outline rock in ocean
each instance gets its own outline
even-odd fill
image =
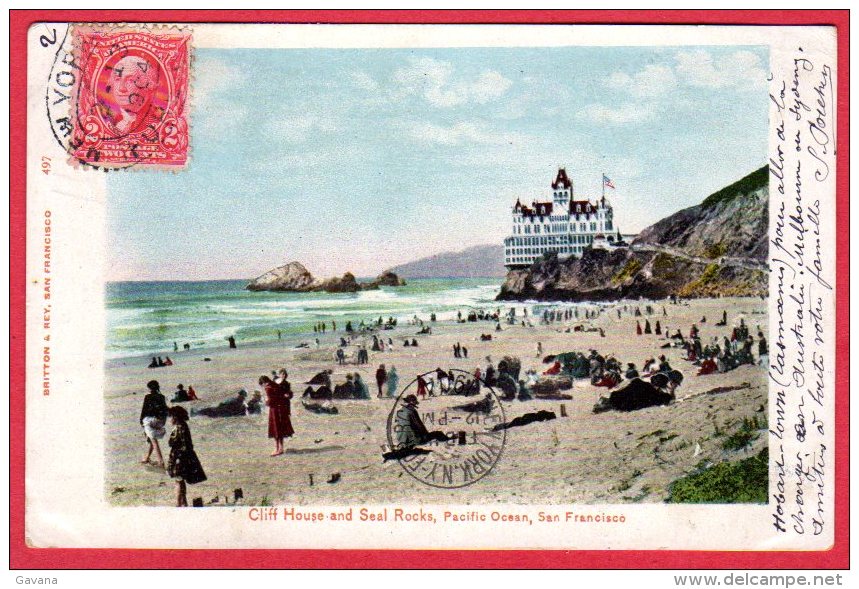
[[[333,277],[325,279],[316,279],[300,262],[294,261],[271,270],[251,281],[245,288],[251,291],[291,292],[318,292],[345,293],[377,289],[381,286],[404,286],[406,282],[388,269],[371,282],[358,282],[353,274],[348,272],[341,277]]]

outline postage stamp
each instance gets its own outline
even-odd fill
[[[104,168],[124,168],[136,165],[177,169],[185,165],[188,159],[189,137],[188,103],[189,99],[191,33],[166,29],[149,30],[126,27],[74,26],[70,32],[75,50],[73,58],[79,68],[72,91],[71,107],[74,124],[71,140],[71,157],[79,162]]]
[[[26,535],[32,547],[546,550],[827,551],[835,540],[838,401],[837,302],[837,84],[836,33],[824,26],[452,26],[195,23],[192,27],[38,22],[28,29],[26,236]],[[126,168],[176,173],[92,173]]]

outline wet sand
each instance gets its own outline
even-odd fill
[[[147,381],[157,379],[168,402],[178,383],[193,386],[201,400],[182,404],[188,409],[216,405],[243,388],[254,391],[259,376],[285,366],[293,387],[292,420],[297,435],[286,440],[284,456],[270,457],[275,443],[267,438],[267,414],[217,419],[195,416],[189,421],[195,445],[209,480],[189,487],[188,498],[201,497],[207,505],[217,496],[219,505],[241,487],[245,505],[264,503],[274,505],[384,503],[531,504],[662,502],[668,497],[670,483],[706,461],[739,460],[757,453],[767,443],[764,434],[743,451],[723,451],[724,437],[739,429],[744,418],[767,422],[767,381],[764,367],[746,365],[727,373],[699,376],[680,348],[660,349],[666,336],[635,335],[636,318],[628,311],[618,320],[616,307],[645,308],[644,301],[606,306],[597,318],[573,320],[529,327],[503,325],[503,331],[495,333],[493,321],[460,324],[450,320],[431,323],[432,335],[417,335],[419,327],[406,324],[380,334],[394,342],[392,351],[369,352],[369,364],[338,366],[333,356],[342,331],[320,335],[320,348],[296,349],[294,340],[234,349],[169,352],[174,366],[147,370],[147,358],[112,360],[107,364],[105,402],[106,496],[114,505],[173,505],[174,483],[159,469],[139,463],[147,447],[138,419]],[[537,342],[541,342],[544,355],[593,349],[641,368],[645,359],[665,354],[672,366],[686,375],[674,404],[625,413],[591,413],[595,402],[609,391],[577,379],[570,401],[533,400],[504,403],[507,419],[542,409],[556,412],[558,419],[509,429],[503,455],[492,471],[472,486],[442,490],[413,480],[394,460],[384,463],[381,456],[386,440],[386,420],[395,400],[376,398],[375,371],[379,364],[396,367],[401,389],[417,375],[437,368],[485,371],[487,354],[495,364],[505,355],[520,357],[523,368],[547,369],[537,356]],[[693,322],[698,324],[703,344],[729,333],[742,316],[754,335],[759,325],[766,332],[766,301],[755,299],[701,299],[677,305],[655,301],[651,323],[687,334]],[[371,391],[371,401],[335,401],[339,415],[318,415],[303,409],[299,398],[307,380],[323,369],[333,369],[333,383],[344,382],[346,373],[359,372]],[[563,331],[577,323],[603,328],[606,334]],[[451,346],[458,341],[469,349],[469,359],[454,359]],[[749,387],[724,393],[705,394],[714,388],[744,385]],[[724,309],[728,310],[728,327],[715,327]],[[402,347],[405,337],[418,339],[419,348]],[[480,342],[480,333],[492,334],[492,341]],[[333,473],[340,473],[339,482],[327,483]],[[560,403],[566,404],[567,417],[560,417]],[[166,436],[161,443],[166,460],[168,449]]]

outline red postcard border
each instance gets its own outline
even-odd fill
[[[669,10],[663,11],[629,10],[534,11],[422,10],[369,11],[365,10],[234,11],[210,10],[10,10],[10,484],[10,569],[175,569],[356,568],[384,569],[393,568],[474,568],[695,569],[849,569],[849,169],[849,10]],[[191,560],[185,551],[170,550],[33,548],[26,544],[24,520],[25,492],[25,312],[26,140],[27,30],[35,22],[208,22],[441,24],[629,24],[833,25],[838,31],[837,177],[836,316],[835,544],[827,551],[672,551],[466,550],[196,550]]]

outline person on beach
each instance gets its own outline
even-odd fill
[[[174,427],[169,440],[170,451],[167,469],[168,475],[176,481],[177,497],[177,507],[187,507],[187,484],[196,484],[208,480],[194,448],[188,423],[189,417],[187,412],[182,406],[175,406],[168,410],[171,421]]]
[[[154,450],[157,457],[157,466],[164,468],[164,462],[158,441],[166,435],[165,425],[168,414],[168,408],[165,398],[160,392],[160,386],[157,381],[153,380],[147,383],[148,393],[145,395],[140,417],[140,423],[143,428],[148,444],[148,450],[141,463],[146,464],[150,463],[151,456]]]
[[[759,331],[757,335],[758,335],[758,343],[759,365],[765,366],[768,362],[768,346],[767,341],[762,331]]]
[[[429,432],[420,417],[416,408],[419,403],[415,395],[411,394],[404,397],[403,404],[397,411],[395,415],[395,429],[397,440],[397,449],[411,448],[434,440],[444,442],[448,441],[448,436],[440,431]]]
[[[537,350],[536,357],[540,358],[543,354],[543,348],[542,343],[538,341],[537,344]]]
[[[188,398],[189,401],[195,401],[199,400],[199,399],[194,388],[190,384],[187,390]]]
[[[631,363],[627,363],[627,370],[625,374],[625,379],[631,380],[640,376],[636,368],[635,364],[630,362]]]
[[[391,366],[390,370],[387,373],[387,393],[390,398],[396,397],[398,388],[399,378],[395,366]]]
[[[175,403],[186,402],[190,400],[187,390],[185,390],[183,384],[178,384],[177,389],[171,399],[171,403]]]
[[[363,400],[366,400],[370,399],[369,389],[367,385],[362,379],[360,374],[356,372],[354,376],[355,398]]]
[[[385,368],[384,364],[380,364],[375,374],[378,390],[378,398],[383,398],[383,387],[387,380],[387,372]]]
[[[339,399],[351,399],[355,398],[355,387],[353,383],[353,376],[351,373],[347,373],[345,383],[335,385],[332,394],[332,398]]]
[[[639,336],[641,336],[643,332],[639,321],[636,321],[636,334]]]
[[[202,415],[213,418],[241,416],[246,414],[246,406],[245,401],[248,393],[243,389],[237,392],[236,397],[227,400],[214,407],[207,407],[197,410],[192,409],[192,415]]]
[[[427,383],[423,376],[418,376],[417,381],[417,395],[421,396],[422,398],[426,398],[428,391]]]
[[[254,392],[250,399],[244,403],[245,413],[249,415],[261,414],[262,410],[262,395],[259,390]]]
[[[264,389],[266,397],[266,404],[269,408],[268,438],[274,438],[276,445],[275,451],[270,456],[278,456],[283,454],[283,439],[294,434],[289,415],[289,399],[285,395],[285,388],[271,380],[268,376],[261,376],[258,382]]]

